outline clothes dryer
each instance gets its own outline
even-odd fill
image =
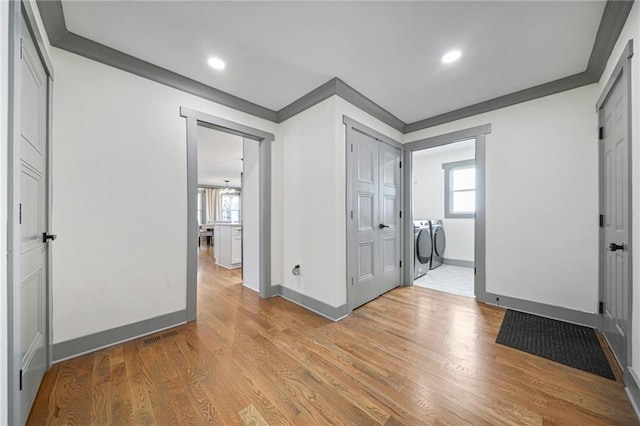
[[[438,219],[438,220],[429,220],[432,239],[432,253],[431,260],[430,269],[435,269],[443,264],[444,256],[446,245],[446,238],[445,231],[443,225],[443,221]]]
[[[415,247],[414,254],[415,252],[414,261],[414,279],[417,279],[427,274],[430,268],[432,253],[432,240],[430,222],[426,220],[414,221],[414,243]]]

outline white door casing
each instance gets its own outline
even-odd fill
[[[401,221],[400,214],[401,198],[400,150],[348,125],[347,129],[348,161],[349,174],[347,184],[350,188],[351,199],[348,219],[351,223],[347,256],[353,264],[351,268],[351,277],[348,277],[349,296],[348,305],[351,310],[368,302],[399,285],[401,277]]]

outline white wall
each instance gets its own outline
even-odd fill
[[[283,236],[272,235],[274,252],[282,250],[283,258],[281,269],[272,274],[274,283],[281,283],[286,287],[332,306],[339,306],[346,303],[346,165],[346,128],[342,121],[344,114],[400,142],[401,134],[339,97],[334,96],[279,124],[279,141],[273,156],[281,157],[282,172],[274,171],[274,191],[281,183],[283,204],[279,207],[274,206],[274,212],[281,212]],[[291,269],[297,264],[301,265],[302,274],[296,277],[291,274]]]
[[[0,424],[7,424],[7,385],[8,348],[7,295],[7,227],[6,227],[8,211],[7,198],[7,181],[4,177],[7,176],[8,146],[8,71],[9,49],[8,41],[9,29],[9,2],[0,2],[0,175],[4,178],[0,179],[0,224],[0,245],[2,252],[0,259],[0,305]]]
[[[280,124],[278,155],[282,157],[283,209],[283,285],[305,295],[334,306],[341,303],[336,290],[336,283],[344,280],[344,228],[340,227],[341,221],[340,201],[337,196],[339,190],[339,176],[345,173],[337,167],[341,148],[334,139],[335,97],[332,97]],[[300,263],[302,274],[296,277],[291,274],[291,268]]]
[[[475,253],[474,246],[474,218],[445,218],[445,173],[442,168],[442,164],[451,162],[475,159],[475,146],[465,146],[458,149],[443,151],[439,148],[428,149],[416,152],[413,156],[413,220],[430,219],[443,219],[443,223],[446,234],[446,247],[444,255],[445,259],[461,260],[473,262]]]
[[[180,310],[185,309],[186,283],[186,122],[178,113],[181,105],[274,133],[275,124],[52,47],[56,75],[54,103],[53,182],[54,186],[53,231],[58,234],[53,259],[53,315],[54,343],[60,342]]]
[[[259,221],[260,217],[259,206],[259,142],[249,139],[244,139],[243,146],[243,182],[242,186],[243,200],[242,210],[243,254],[243,285],[259,292],[259,262],[260,256]]]
[[[640,127],[640,53],[640,3],[635,2],[629,15],[627,21],[611,54],[604,72],[598,85],[598,97],[602,93],[628,41],[633,38],[635,55],[631,58],[632,84],[632,105],[631,109],[632,117],[632,208],[633,212],[632,221],[633,271],[632,295],[633,299],[632,322],[632,357],[631,364],[637,373],[640,368],[640,242],[640,199],[638,192],[640,177]]]
[[[488,123],[492,125],[492,132],[486,138],[486,291],[591,313],[597,312],[598,276],[598,193],[597,118],[594,105],[598,89],[594,84],[580,88],[419,131],[406,135],[405,142],[416,140]]]

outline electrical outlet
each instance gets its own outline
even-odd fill
[[[295,276],[299,276],[301,273],[301,269],[300,264],[296,264],[292,270],[292,274]]]

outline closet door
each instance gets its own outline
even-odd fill
[[[351,212],[348,218],[351,222],[348,249],[348,261],[354,263],[347,267],[352,275],[348,281],[349,308],[354,309],[374,299],[382,294],[399,285],[400,281],[400,150],[349,126],[347,132],[349,177],[351,189]]]
[[[400,208],[400,194],[401,190],[400,179],[400,163],[401,153],[399,149],[380,142],[379,147],[379,167],[380,183],[379,187],[380,245],[380,252],[378,256],[380,260],[380,282],[381,290],[379,295],[399,286],[400,268],[400,237],[401,231]]]

